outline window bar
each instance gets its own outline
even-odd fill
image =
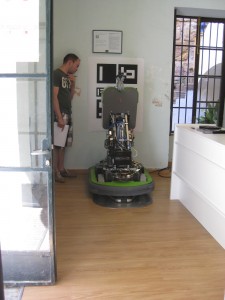
[[[180,123],[180,118],[181,104],[181,100],[182,84],[182,77],[183,61],[183,48],[184,32],[184,18],[182,18],[182,29],[181,33],[182,31],[181,38],[181,46],[180,50],[181,48],[180,59],[180,71],[179,78],[180,76],[179,85],[179,101],[178,118],[178,123]]]
[[[187,63],[186,82],[186,101],[185,118],[185,124],[187,120],[187,114],[188,102],[188,98],[189,82],[189,75],[190,59],[190,48],[191,32],[191,17],[189,20],[189,26],[188,43],[188,49],[187,47],[188,52]]]
[[[224,124],[222,124],[224,112],[224,108],[225,90],[225,85],[223,84],[222,84],[220,89],[219,100],[219,105],[218,120],[217,122],[218,126],[222,126]],[[223,22],[223,35],[222,44],[221,46],[223,51],[222,52],[223,54],[222,61],[221,78],[224,79],[225,75],[225,51],[224,46],[225,36],[225,32],[224,28],[225,22]]]
[[[210,55],[209,53],[208,60],[208,67],[206,72],[205,72],[203,68],[204,66],[203,61],[204,63],[204,59],[206,47],[208,48],[208,46],[204,46],[205,38],[205,30],[203,33],[203,37],[201,50],[202,54],[201,69],[201,77],[200,94],[199,102],[200,104],[200,108],[204,109],[205,110],[207,106],[206,104],[208,97],[208,80],[207,75],[209,75],[209,69]],[[205,81],[206,87],[205,99],[202,100],[202,92],[204,84]],[[201,24],[203,23],[202,21]],[[204,71],[205,73],[203,73]],[[206,82],[207,80],[207,84]]]
[[[207,106],[208,102],[213,101],[208,97],[209,95],[209,84],[210,78],[209,80],[210,76],[209,78],[210,75],[210,71],[211,67],[210,69],[211,54],[211,50],[207,50],[209,51],[208,62],[208,69],[207,76],[208,74],[207,81],[206,96],[206,110],[208,106],[208,104]],[[211,42],[212,36],[212,23],[210,23],[210,28],[209,43],[208,49],[211,49],[211,45],[212,41]]]
[[[174,60],[173,69],[173,80],[171,98],[171,116],[170,121],[171,119],[171,126],[170,124],[171,130],[171,132],[174,131],[174,124],[178,122],[178,120],[174,120],[175,113],[174,112],[175,110],[179,110],[178,109],[174,109],[174,100],[176,100],[176,96],[177,92],[174,90],[176,89],[175,82],[176,64],[176,59],[177,47],[176,43],[177,29],[177,25],[179,18],[176,18],[176,12],[175,10],[174,21],[174,45],[173,62]],[[177,74],[176,75],[177,77]]]
[[[175,40],[176,42],[176,35],[177,21],[176,14],[176,10],[175,8],[174,19],[174,31],[173,48],[174,48],[173,53],[173,59],[172,72],[173,80],[171,80],[171,101],[170,108],[171,106],[170,113],[170,133],[174,132],[173,131],[174,117],[174,107],[173,109],[174,103],[174,97],[175,91],[174,93],[175,87],[175,61],[176,45]]]
[[[200,38],[199,40],[200,54],[201,60],[203,63],[204,57],[204,46],[203,46],[205,42],[205,29],[202,33],[202,41]],[[203,75],[203,64],[201,64],[200,74]],[[199,26],[199,30],[200,32],[201,28],[202,21]]]
[[[216,91],[215,87],[216,85],[216,77],[214,77],[213,80],[213,89],[212,96],[213,98],[212,99],[213,103],[217,102],[218,99],[215,99],[215,95]],[[216,66],[215,67],[216,69]]]
[[[208,69],[207,67],[208,71],[207,75],[209,76],[210,64],[211,50],[212,44],[211,46],[212,41],[211,43],[212,37],[212,24],[210,21],[209,25],[210,23],[210,32],[209,39],[209,43],[208,48],[209,54],[208,58],[209,56],[208,63]]]
[[[200,68],[201,72],[199,77],[198,78],[198,89],[197,91],[198,95],[197,102],[199,107],[198,114],[198,119],[200,118],[201,110],[200,111],[201,105],[202,92],[203,80],[204,80],[203,77],[203,51],[202,49],[200,50],[201,56],[201,64]]]
[[[221,24],[217,23],[217,27],[216,42],[215,58],[215,60],[214,65],[215,63],[214,74],[214,78],[213,82],[214,80],[213,89],[213,102],[218,102],[218,99],[215,99],[215,95],[216,89],[215,91],[216,82],[216,78],[219,77],[217,76],[222,74],[217,74],[217,57],[219,44],[218,46],[219,29],[219,25]]]
[[[194,114],[195,112],[196,114],[196,109],[194,108],[195,104],[193,103],[196,103],[196,99],[194,99],[196,93],[194,93],[194,89],[196,89],[196,83],[194,79],[195,79],[196,73],[196,62],[192,67],[193,69],[191,78],[192,94],[191,108],[192,114],[192,120],[191,122],[195,123],[195,118],[193,118]],[[197,32],[196,28],[197,20],[196,18],[191,18],[191,24],[192,22],[195,26],[195,43],[196,43],[197,36]],[[196,45],[197,44],[192,44],[190,49],[192,50],[190,51],[195,51],[195,55],[194,55],[196,58]],[[190,58],[193,56],[188,57]],[[193,28],[194,26],[193,27],[190,28]]]
[[[194,86],[193,103],[192,118],[192,122],[194,123],[196,122],[196,118],[198,119],[200,114],[199,109],[197,112],[198,97],[198,87],[199,81],[198,83],[199,75],[199,59],[200,55],[199,55],[200,37],[200,18],[196,18],[197,25],[196,28],[196,35],[195,54],[195,60],[194,79]],[[197,116],[196,114],[197,113]]]

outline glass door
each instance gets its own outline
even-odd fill
[[[12,285],[52,284],[55,280],[55,253],[53,188],[52,173],[52,144],[51,82],[51,23],[52,1],[46,0],[29,0],[25,1],[19,0],[1,0],[0,23],[0,82],[1,104],[0,131],[1,148],[0,163],[0,241],[1,245],[4,283]]]

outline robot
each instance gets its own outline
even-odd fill
[[[89,169],[89,190],[92,195],[95,203],[103,206],[112,207],[136,207],[148,205],[152,202],[151,193],[154,188],[154,183],[149,173],[140,162],[133,160],[132,149],[134,152],[134,129],[136,125],[136,119],[138,99],[138,92],[136,88],[130,87],[124,87],[123,81],[125,77],[122,73],[117,76],[117,87],[109,87],[104,90],[102,96],[102,127],[107,130],[106,137],[104,145],[107,150],[106,158],[102,160],[94,166]]]

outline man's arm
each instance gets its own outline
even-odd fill
[[[76,76],[72,75],[74,74],[69,74],[68,76],[71,84],[70,89],[70,96],[71,98],[70,99],[72,100],[75,93],[75,86]]]
[[[64,124],[65,125],[63,120],[59,105],[58,97],[59,87],[55,87],[54,85],[53,90],[53,108],[57,118],[58,124],[59,127],[64,128]]]

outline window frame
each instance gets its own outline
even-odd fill
[[[225,92],[225,88],[222,83],[225,79],[225,51],[224,47],[225,41],[225,18],[208,17],[210,16],[205,17],[191,16],[183,14],[178,14],[176,9],[175,11],[174,18],[174,27],[173,50],[173,63],[172,67],[171,90],[171,96],[170,119],[170,135],[173,135],[174,131],[173,127],[177,124],[181,123],[190,124],[187,121],[186,116],[188,109],[192,109],[191,123],[197,123],[198,119],[196,118],[197,104],[199,104],[198,97],[198,81],[200,77],[199,72],[199,53],[201,48],[200,43],[200,26],[202,22],[219,23],[223,23],[224,25],[223,35],[222,54],[221,80],[221,84],[219,94],[219,101],[217,115],[217,125],[221,127],[223,122],[224,106]],[[176,48],[178,45],[176,42],[176,37],[177,21],[179,18],[186,19],[194,20],[197,22],[196,35],[196,41],[195,45],[191,45],[190,39],[187,44],[180,44],[181,48],[185,46],[189,47],[195,47],[195,60],[194,65],[193,88],[193,93],[192,106],[188,107],[186,98],[186,106],[184,107],[180,106],[181,82],[179,89],[179,106],[174,106],[175,84],[175,77],[179,78],[176,74],[175,66],[176,60]],[[185,109],[185,122],[180,122],[180,108]],[[173,122],[173,113],[174,107],[177,107],[178,114],[177,119],[178,122]],[[192,77],[187,75],[180,75],[180,79],[186,79],[187,83],[186,87],[188,86],[188,80]],[[210,101],[205,101],[206,109]],[[211,102],[217,107],[214,100]],[[186,94],[189,88],[186,88]],[[183,65],[181,65],[182,70]]]

